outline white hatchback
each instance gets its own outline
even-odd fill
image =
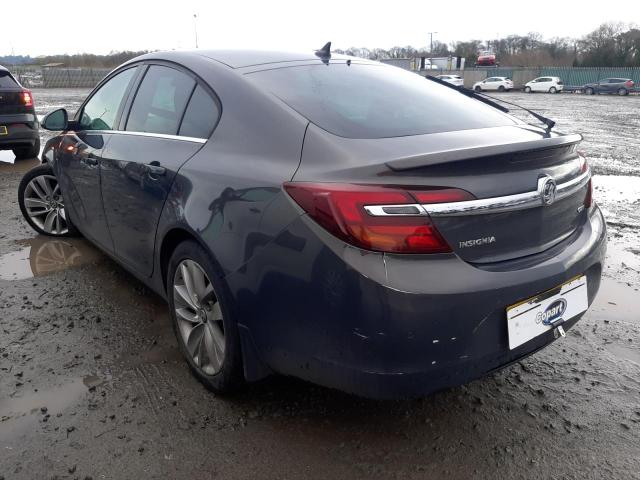
[[[525,84],[524,91],[528,93],[536,92],[540,92],[557,93],[563,91],[563,84],[562,80],[558,77],[539,77]]]
[[[452,85],[460,87],[464,85],[464,81],[463,78],[458,75],[438,75],[435,77],[446,82]]]
[[[500,91],[508,91],[513,89],[513,84],[512,80],[506,77],[489,77],[482,81],[474,83],[473,89],[477,91],[493,90]]]

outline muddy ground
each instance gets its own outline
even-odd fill
[[[251,478],[316,478],[320,479],[391,478],[516,478],[619,479],[640,478],[640,219],[639,98],[509,94],[507,99],[525,102],[559,120],[559,130],[584,132],[584,150],[592,159],[596,177],[595,197],[609,217],[609,260],[602,289],[593,307],[567,336],[532,357],[486,378],[418,400],[391,402],[368,401],[291,379],[273,378],[250,387],[232,399],[211,395],[192,377],[179,354],[162,300],[83,240],[53,240],[36,236],[22,219],[16,200],[16,189],[23,172],[37,163],[33,160],[11,165],[12,159],[0,154],[0,205],[0,479]],[[42,109],[79,103],[83,91],[34,91]]]

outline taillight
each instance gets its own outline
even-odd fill
[[[625,83],[625,84],[628,88],[632,88],[634,86],[634,82],[630,80],[627,80]]]
[[[27,90],[25,90],[21,92],[22,102],[24,106],[31,107],[33,106],[33,100],[31,92]]]
[[[592,205],[593,201],[592,184],[592,179],[590,178],[588,182],[587,188],[587,192],[583,203],[585,208],[589,209]],[[585,173],[589,171],[589,167],[588,162],[585,156],[580,152],[578,152],[579,156],[581,160],[581,170],[580,168],[581,173]]]
[[[346,184],[322,183],[290,182],[284,184],[284,188],[294,201],[306,211],[310,217],[332,234],[348,243],[363,249],[385,252],[404,253],[438,253],[451,252],[451,248],[437,230],[421,204],[469,200],[475,198],[466,191],[455,189],[405,190],[394,187]]]
[[[592,179],[589,179],[586,196],[585,195],[584,204],[585,208],[589,209],[592,205],[593,201],[592,198],[593,194],[592,185]]]

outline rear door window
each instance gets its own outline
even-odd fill
[[[218,120],[220,114],[220,110],[215,100],[198,84],[188,104],[178,135],[191,137],[208,139],[212,132]]]
[[[161,134],[177,135],[179,126],[188,101],[195,86],[195,80],[186,74],[173,68],[157,65],[151,65],[146,73],[139,87],[132,105],[125,129],[128,131],[145,132]]]
[[[0,88],[16,88],[19,86],[18,85],[14,79],[8,71],[0,71]]]
[[[271,69],[245,74],[259,87],[272,93],[309,120],[327,131],[343,137],[358,138],[381,138],[510,125],[516,124],[515,120],[493,108],[445,86],[429,81],[414,73],[390,66],[336,63],[327,65],[310,65]]]

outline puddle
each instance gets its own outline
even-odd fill
[[[0,280],[20,280],[47,275],[70,268],[97,261],[104,258],[103,254],[82,239],[62,239],[39,236],[32,239],[16,242],[24,247],[19,250],[0,256]]]
[[[609,235],[605,265],[604,275],[609,278],[621,283],[629,283],[634,288],[640,288],[640,232],[635,232],[631,234],[627,232],[620,233],[620,230],[614,227],[608,227]],[[635,295],[640,297],[640,293],[635,292]]]
[[[612,226],[627,226],[633,228],[640,226],[640,215],[637,210],[640,205],[640,177],[636,176],[614,175],[596,175],[593,177],[594,193],[594,198],[602,210],[608,223]]]
[[[33,429],[36,423],[45,416],[41,409],[46,406],[46,413],[53,416],[78,402],[88,390],[88,388],[81,377],[65,384],[50,389],[19,393],[12,397],[0,399],[0,443],[13,439],[22,432]]]
[[[613,344],[604,345],[606,349],[615,356],[624,360],[632,362],[640,366],[640,351],[627,347],[617,345]]]
[[[4,151],[0,150],[0,174],[19,172],[17,173],[24,173],[41,164],[40,160],[36,158],[21,160],[14,162],[15,158],[11,151]]]
[[[594,318],[598,319],[617,320],[640,325],[640,292],[633,287],[615,281],[606,277],[602,279],[600,289],[595,300],[589,311]]]

